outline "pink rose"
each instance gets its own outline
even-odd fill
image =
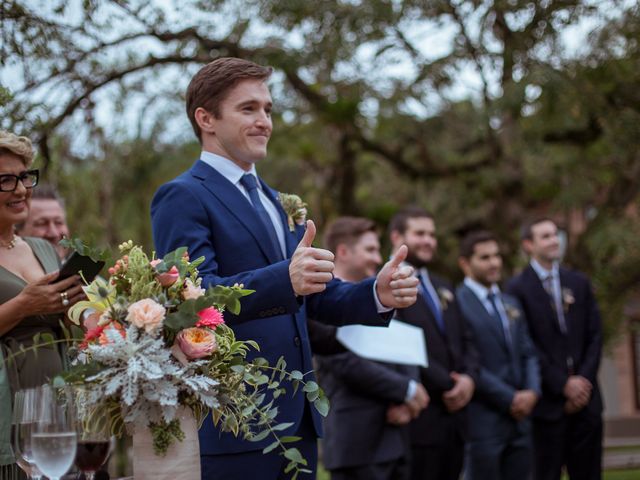
[[[206,357],[217,350],[217,345],[214,332],[201,328],[192,327],[180,331],[176,337],[176,342],[186,357],[190,359],[196,359]]]
[[[151,299],[143,299],[129,306],[126,320],[139,328],[144,328],[147,333],[151,333],[160,327],[165,317],[166,311],[164,307]]]
[[[224,324],[223,314],[218,310],[214,307],[208,307],[198,312],[199,319],[196,324],[196,327],[206,327],[214,329],[219,325]]]
[[[184,289],[182,293],[184,300],[195,299],[199,298],[205,294],[205,290],[202,288],[195,285],[192,280],[188,278],[185,282]]]
[[[156,278],[160,284],[164,287],[169,287],[175,283],[179,278],[179,272],[176,266],[174,264],[168,272],[164,273],[156,274]]]

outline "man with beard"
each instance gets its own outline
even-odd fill
[[[602,346],[601,318],[590,282],[584,274],[560,267],[561,251],[557,226],[550,218],[540,218],[527,223],[521,231],[522,247],[532,260],[525,270],[509,282],[506,290],[519,299],[524,309],[533,341],[538,351],[542,377],[542,396],[533,413],[534,471],[536,480],[556,480],[560,478],[562,467],[566,466],[570,479],[596,480],[601,478],[602,438],[602,402],[597,382]]]
[[[465,477],[469,480],[524,480],[530,478],[532,467],[532,448],[530,415],[540,394],[540,381],[539,368],[534,347],[529,336],[526,320],[519,302],[513,297],[502,293],[498,285],[502,274],[502,258],[496,237],[488,231],[469,233],[461,242],[459,264],[465,275],[464,283],[457,288],[457,297],[463,314],[474,334],[474,343],[480,355],[480,372],[474,397],[469,406],[469,416],[474,420],[470,423]]]
[[[422,328],[424,332],[429,360],[428,368],[421,368],[420,375],[422,383],[431,396],[430,405],[411,424],[412,463],[412,480],[432,479],[445,480],[458,480],[462,468],[467,427],[467,416],[466,407],[473,395],[478,373],[478,357],[472,342],[471,331],[462,316],[450,284],[427,269],[436,254],[437,242],[434,218],[421,208],[409,207],[396,214],[390,222],[390,239],[395,250],[405,243],[408,248],[407,262],[416,269],[420,283],[418,299],[414,305],[397,312],[398,319]]]
[[[429,398],[423,386],[417,382],[418,366],[400,365],[366,359],[346,349],[336,339],[336,328],[308,319],[308,324],[312,349],[315,355],[319,380],[331,403],[331,408],[324,422],[323,465],[330,471],[332,480],[405,480],[409,478],[409,460],[408,423],[426,407]],[[382,261],[375,223],[369,219],[357,217],[339,217],[325,231],[325,247],[335,254],[334,276],[342,281],[357,282],[374,276]],[[317,355],[322,352],[335,354]]]
[[[54,187],[50,185],[38,185],[38,189],[34,189],[28,218],[25,222],[17,226],[17,231],[18,235],[42,238],[48,241],[55,249],[60,259],[64,259],[69,253],[67,249],[58,244],[63,239],[69,237],[69,229],[67,224],[65,208],[64,202]]]

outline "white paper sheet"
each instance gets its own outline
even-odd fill
[[[358,325],[351,325],[337,328],[337,338],[347,349],[364,358],[385,362],[410,365],[428,366],[428,359],[424,336],[422,329],[418,327],[393,319],[387,327],[378,327]]]

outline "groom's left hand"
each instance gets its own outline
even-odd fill
[[[382,305],[388,308],[405,308],[414,304],[417,298],[419,280],[413,274],[414,270],[411,266],[405,265],[401,265],[406,258],[408,250],[406,246],[402,245],[397,251],[394,257],[388,262],[383,267],[377,275],[376,292],[379,300]]]

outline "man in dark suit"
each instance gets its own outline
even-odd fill
[[[283,355],[289,369],[310,372],[306,380],[314,379],[306,322],[307,311],[316,319],[338,324],[358,323],[386,325],[390,309],[407,306],[415,301],[417,281],[411,277],[411,269],[399,267],[407,248],[383,267],[378,276],[355,285],[333,279],[333,253],[311,246],[316,232],[313,222],[290,224],[276,193],[257,176],[255,164],[265,158],[272,129],[271,115],[272,101],[266,82],[272,69],[238,58],[219,58],[202,68],[192,79],[187,90],[187,113],[202,147],[202,153],[191,169],[160,188],[153,199],[151,210],[154,241],[159,255],[186,245],[192,258],[205,257],[199,268],[204,286],[241,284],[256,292],[242,300],[242,312],[236,316],[225,313],[226,320],[238,338],[255,340],[261,347],[260,354],[273,364]],[[264,456],[261,451],[271,441],[249,442],[220,432],[208,418],[200,431],[202,478],[227,480],[257,478],[266,480],[288,478],[292,475],[284,472],[288,461],[274,451]],[[314,471],[317,456],[316,439],[321,432],[321,419],[302,394],[278,396],[274,403],[279,409],[278,421],[292,424],[282,435],[296,435],[304,438],[296,445],[309,462],[309,469]]]
[[[462,312],[473,332],[473,338],[480,357],[480,371],[474,396],[468,408],[470,418],[466,476],[467,480],[525,480],[531,478],[533,460],[530,415],[541,392],[539,366],[524,314],[517,299],[501,292],[498,286],[502,272],[502,260],[497,240],[491,233],[480,231],[468,234],[461,242],[459,264],[465,275],[464,283],[459,286],[456,293]]]
[[[407,262],[416,269],[421,285],[416,303],[412,306],[398,311],[396,316],[402,321],[421,327],[424,331],[429,361],[429,366],[420,370],[421,381],[431,397],[430,405],[411,424],[412,464],[412,479],[457,480],[462,468],[467,427],[467,405],[473,394],[478,373],[478,360],[471,336],[471,332],[461,314],[450,284],[430,272],[427,267],[433,259],[437,246],[433,216],[418,207],[411,207],[401,211],[392,218],[390,225],[390,236],[393,247],[397,249],[404,244],[408,246]]]
[[[509,282],[506,290],[519,299],[524,309],[531,335],[538,352],[542,376],[542,397],[534,410],[533,419],[535,464],[534,465],[535,478],[539,480],[556,480],[560,478],[562,466],[566,466],[570,479],[601,479],[602,435],[602,402],[597,381],[602,345],[601,319],[590,282],[584,274],[560,267],[561,250],[556,223],[543,217],[524,225],[522,232],[522,247],[532,260],[525,270]]]
[[[364,359],[337,343],[335,327],[308,320],[313,354],[334,350],[332,355],[316,355],[319,381],[331,402],[331,409],[324,422],[323,464],[331,473],[332,480],[409,480],[409,452],[408,423],[428,404],[428,394],[418,381],[418,366],[399,365]],[[353,217],[339,217],[326,229],[324,246],[335,253],[335,277],[345,281],[358,282],[374,275],[382,261],[375,223],[365,218]],[[321,337],[318,333],[323,331],[325,335]]]

